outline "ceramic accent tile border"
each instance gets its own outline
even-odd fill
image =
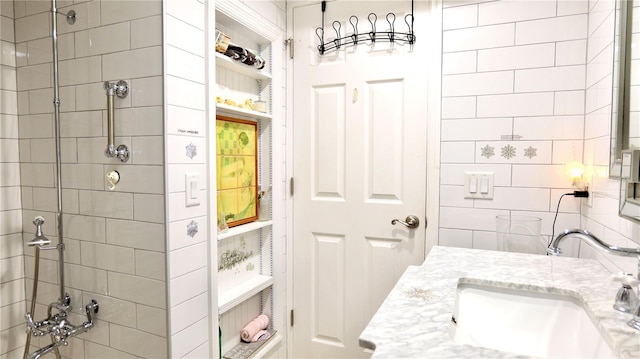
[[[481,141],[477,141],[475,146],[476,154],[475,163],[506,163],[529,164],[550,164],[552,159],[552,142],[548,141],[516,141],[512,142],[498,141],[487,142]]]

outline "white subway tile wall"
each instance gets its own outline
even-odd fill
[[[164,160],[167,166],[167,185],[169,189],[164,199],[167,208],[168,256],[169,300],[167,311],[172,326],[168,329],[171,342],[170,357],[181,358],[203,345],[205,357],[210,357],[208,331],[209,316],[208,297],[210,293],[207,272],[208,249],[207,239],[209,215],[206,202],[207,196],[206,168],[207,154],[205,92],[205,5],[203,1],[193,0],[167,0],[165,7],[164,21],[165,33],[163,45],[164,49],[166,116],[164,143],[167,149],[167,156]],[[200,205],[186,207],[186,192],[185,177],[187,173],[199,173]]]
[[[101,304],[95,327],[69,344],[62,354],[68,357],[167,357],[166,300],[167,296],[165,235],[164,182],[162,30],[162,4],[161,0],[129,1],[92,0],[75,4],[71,1],[58,1],[58,9],[64,12],[74,9],[78,15],[74,26],[58,20],[59,73],[61,112],[62,177],[65,243],[65,281],[74,305],[73,323],[83,322],[82,307],[93,298]],[[15,206],[13,186],[22,184],[22,218],[17,220],[21,236],[19,259],[26,279],[16,278],[30,295],[33,276],[33,249],[21,244],[32,237],[33,226],[30,222],[35,215],[45,215],[45,235],[57,241],[55,219],[57,200],[55,188],[55,156],[52,78],[52,47],[50,33],[50,1],[2,1],[2,91],[14,93],[4,103],[16,105],[11,113],[3,102],[0,141],[2,168],[0,214]],[[106,158],[103,153],[107,141],[105,81],[122,80],[129,82],[131,92],[125,99],[116,99],[116,144],[125,143],[131,147],[132,155],[128,163]],[[43,253],[36,318],[44,317],[47,303],[57,300],[57,259],[55,253]],[[0,356],[24,345],[23,330],[16,332],[3,327],[1,341],[12,345],[0,349]],[[118,170],[122,178],[114,192],[107,189],[106,172]],[[0,308],[29,299],[22,289],[12,300],[0,303]],[[15,23],[15,39],[4,36],[5,23]],[[32,344],[32,350],[47,343],[37,339]],[[2,226],[1,243],[5,243],[5,226]],[[20,150],[19,162],[13,152],[16,147]],[[4,82],[13,75],[13,85]],[[16,335],[23,339],[3,340]],[[6,259],[3,249],[0,260]],[[24,313],[24,303],[18,311]]]
[[[574,190],[565,172],[565,163],[582,160],[587,167],[595,197],[589,207],[586,200],[564,197],[554,232],[571,227],[587,228],[609,242],[628,247],[637,246],[639,226],[617,216],[618,181],[608,179],[611,103],[614,0],[592,1],[549,1],[541,2],[485,1],[444,2],[443,25],[440,219],[439,244],[482,249],[496,249],[495,216],[501,214],[521,214],[541,217],[543,221],[541,235],[551,236],[553,218],[560,195]],[[466,171],[495,172],[494,200],[463,199],[463,176]],[[634,262],[599,253],[575,240],[566,244],[571,255],[598,259],[611,271],[635,271]]]
[[[448,2],[443,9],[443,55],[441,143],[440,237],[438,244],[483,249],[497,249],[495,216],[507,214],[535,215],[543,218],[542,235],[550,236],[553,217],[559,194],[571,191],[571,180],[564,175],[564,162],[572,160],[581,160],[585,115],[584,111],[588,28],[588,2],[569,5],[559,1],[529,2],[497,1],[493,2]],[[495,176],[494,200],[464,199],[463,188],[464,171],[494,172]],[[579,200],[565,196],[557,228],[580,226],[580,218],[576,210]]]
[[[14,29],[13,2],[3,0],[0,4],[0,167],[0,274],[0,333],[0,357],[20,355],[20,350],[24,345],[25,337],[23,319],[26,306],[25,277],[22,238],[22,217],[20,159],[19,127],[17,101],[18,78],[16,64],[16,50]]]

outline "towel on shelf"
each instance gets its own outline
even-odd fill
[[[267,328],[269,324],[269,318],[266,314],[261,314],[250,322],[241,330],[240,334],[242,341],[247,342],[257,341],[261,337],[257,334],[261,333],[263,335],[265,334],[260,332]],[[252,339],[256,338],[256,340]],[[263,339],[269,338],[268,337]]]

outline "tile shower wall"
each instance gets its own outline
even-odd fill
[[[589,40],[590,45],[587,57],[587,84],[585,134],[585,164],[591,169],[589,175],[593,177],[592,187],[595,194],[592,205],[582,205],[582,225],[587,229],[608,243],[624,247],[637,247],[640,243],[640,225],[618,216],[619,194],[620,181],[608,178],[609,170],[611,103],[610,91],[613,81],[612,77],[613,41],[614,3],[610,1],[601,1],[592,6],[590,13]],[[594,258],[600,261],[612,272],[622,271],[633,273],[637,271],[637,259],[609,255],[594,250],[588,246],[581,246],[580,251],[581,257]],[[637,19],[640,4],[635,3],[634,14]],[[634,38],[640,30],[634,21]],[[632,56],[637,59],[637,54],[632,50]]]
[[[62,180],[65,241],[65,281],[74,306],[73,323],[82,323],[82,307],[92,298],[101,303],[95,327],[72,341],[61,352],[66,357],[167,357],[167,352],[165,246],[165,206],[162,68],[162,3],[158,1],[58,1],[58,9],[63,12],[73,9],[79,15],[75,25],[68,25],[62,16],[59,20],[59,66],[61,113]],[[20,172],[22,176],[23,237],[25,241],[31,238],[33,216],[42,215],[46,218],[45,234],[56,243],[55,211],[56,207],[52,76],[49,1],[15,0],[14,4],[19,128]],[[127,144],[133,153],[126,165],[102,155],[106,144],[106,97],[102,82],[122,80],[130,83],[129,97],[115,100],[116,144]],[[56,253],[45,252],[42,259],[36,318],[43,318],[47,304],[58,299]],[[34,265],[32,248],[25,248],[26,297],[30,299]],[[105,174],[116,169],[122,179],[114,191],[108,191]],[[48,338],[33,341],[32,350],[46,345]]]
[[[0,8],[0,358],[17,355],[24,344],[24,326],[25,290],[22,239],[22,215],[20,195],[19,143],[15,46],[13,11],[13,1],[0,1]]]
[[[550,237],[555,209],[561,195],[572,190],[570,180],[565,176],[564,163],[582,159],[585,113],[585,88],[587,37],[589,25],[589,1],[519,1],[469,2],[445,1],[443,11],[440,222],[440,244],[483,249],[497,249],[495,216],[508,214],[542,217],[542,234]],[[495,188],[493,200],[464,199],[464,175],[465,171],[494,172]],[[562,202],[556,228],[580,227],[580,201],[566,196]]]

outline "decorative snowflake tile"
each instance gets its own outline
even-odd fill
[[[193,238],[198,232],[198,223],[192,220],[187,226],[187,235]]]
[[[524,156],[530,159],[537,156],[537,149],[531,146],[527,147],[529,148],[524,149]]]
[[[512,158],[516,157],[516,147],[509,145],[511,144],[506,144],[508,145],[502,147],[501,150],[501,156],[506,159],[508,160]]]
[[[186,156],[192,159],[197,155],[197,146],[192,143],[190,143],[190,144],[186,146]]]
[[[485,157],[488,159],[495,155],[495,148],[489,145],[487,145],[481,148],[481,156]]]

